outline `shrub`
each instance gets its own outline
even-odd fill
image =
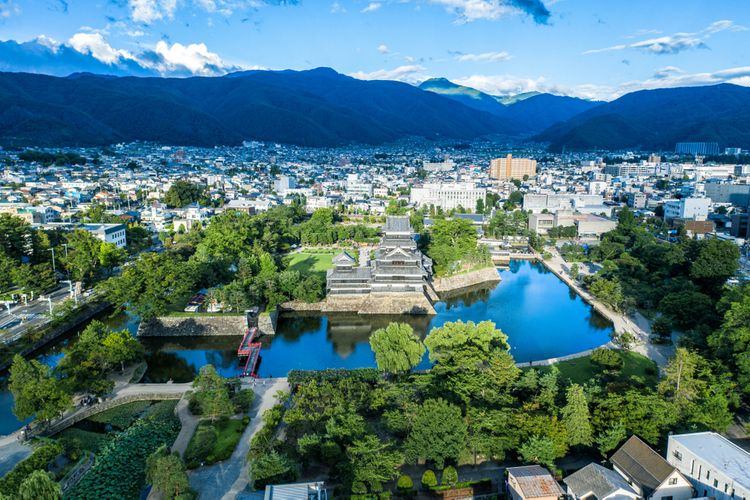
[[[232,403],[234,404],[236,413],[246,413],[250,408],[253,402],[255,397],[255,393],[250,389],[244,389],[235,393],[232,397]]]
[[[591,362],[605,370],[618,371],[622,369],[624,365],[623,357],[616,351],[605,347],[601,347],[594,350],[591,355]]]
[[[187,467],[191,469],[199,466],[212,452],[218,440],[218,430],[212,425],[207,424],[198,426],[188,445],[184,456]]]
[[[374,368],[363,368],[361,369],[336,369],[314,370],[293,370],[288,373],[288,380],[290,385],[294,385],[314,381],[336,381],[346,379],[352,379],[364,382],[377,382],[380,378],[379,372]]]
[[[408,491],[412,490],[413,486],[413,482],[410,476],[403,473],[398,479],[397,484],[397,488],[401,491]]]
[[[261,457],[271,449],[272,441],[275,431],[282,419],[284,410],[282,405],[277,405],[265,411],[262,418],[263,425],[261,429],[257,431],[251,441],[248,453],[248,460],[250,461]]]
[[[421,479],[421,483],[423,487],[429,489],[434,488],[438,484],[436,475],[431,469],[427,469],[423,474]]]
[[[453,466],[449,466],[444,469],[442,474],[441,481],[442,485],[446,485],[453,486],[458,483],[458,474],[456,470]]]
[[[659,316],[651,325],[651,329],[654,334],[660,337],[670,337],[672,332],[672,324],[670,320],[664,316]]]
[[[294,481],[297,476],[296,470],[294,464],[288,457],[273,450],[250,463],[250,474],[255,489],[262,489],[269,484],[281,484]]]

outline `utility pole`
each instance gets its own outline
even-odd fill
[[[52,300],[50,296],[44,297],[48,302],[49,308],[49,313],[51,317],[53,310],[52,304]]]
[[[54,247],[47,249],[52,252],[52,257],[53,273],[57,274],[56,273],[55,255],[54,248]]]

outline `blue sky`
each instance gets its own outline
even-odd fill
[[[85,54],[100,72],[111,68],[113,74],[136,73],[171,75],[212,75],[243,68],[300,69],[327,66],[359,78],[396,79],[414,83],[429,77],[442,77],[498,95],[537,90],[608,100],[636,89],[729,82],[750,85],[750,7],[745,0],[700,1],[696,0],[305,0],[299,2],[279,0],[0,0],[0,40],[37,43],[24,45],[28,49],[48,48],[64,72],[63,57]],[[0,69],[12,70],[17,61],[7,55]],[[39,72],[54,72],[47,67],[38,66]]]

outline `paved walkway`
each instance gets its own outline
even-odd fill
[[[675,350],[674,345],[659,345],[651,344],[650,340],[651,330],[649,321],[637,311],[630,316],[615,311],[598,300],[585,290],[567,274],[571,264],[564,261],[556,249],[551,249],[552,257],[548,260],[543,260],[540,255],[538,260],[576,291],[580,296],[600,313],[611,321],[616,332],[630,332],[636,336],[636,341],[630,350],[641,354],[653,360],[661,368],[665,367]]]
[[[31,447],[16,440],[12,440],[0,445],[0,477],[4,476],[7,473],[14,468],[16,464],[23,460],[30,455],[32,451]]]
[[[266,385],[262,385],[263,379],[259,379],[260,385],[251,386],[243,385],[243,388],[253,388],[256,394],[256,399],[249,413],[252,417],[231,457],[226,461],[209,466],[200,468],[190,473],[191,488],[198,492],[201,499],[212,499],[232,500],[249,485],[249,481],[246,458],[250,445],[251,439],[260,428],[262,414],[277,403],[274,395],[279,391],[290,389],[286,378],[271,379],[266,379]]]
[[[199,422],[200,418],[193,415],[189,410],[189,401],[184,396],[178,403],[175,409],[175,412],[180,420],[181,424],[181,429],[176,439],[171,448],[171,451],[183,456]]]

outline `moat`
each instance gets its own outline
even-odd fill
[[[509,268],[500,269],[501,282],[491,287],[467,292],[435,305],[437,315],[429,317],[377,317],[349,315],[309,316],[283,316],[279,319],[276,336],[264,338],[259,373],[260,377],[283,376],[293,369],[356,368],[376,366],[368,341],[371,333],[392,321],[407,321],[423,338],[432,329],[450,321],[493,321],[508,336],[512,354],[518,363],[568,355],[606,344],[613,326],[563,282],[539,263],[513,260]],[[236,353],[239,337],[144,338],[149,368],[143,381],[158,382],[185,382],[192,379],[201,366],[212,363],[223,376],[238,376],[241,369]],[[0,393],[0,436],[18,428],[20,424],[12,414],[12,397],[6,390]],[[62,346],[76,339],[75,333],[66,340],[44,350],[37,359],[52,366],[60,360]],[[137,321],[124,314],[107,320],[114,328],[127,328],[133,333],[137,328]],[[419,368],[429,368],[429,362],[426,354]]]

